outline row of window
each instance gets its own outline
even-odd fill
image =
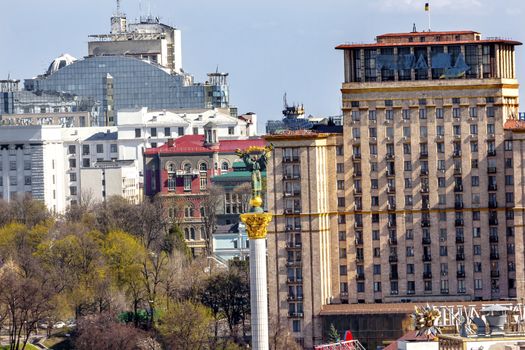
[[[394,105],[394,101],[392,100],[384,100],[384,106],[387,107],[393,107]],[[422,99],[418,99],[418,105],[421,106],[426,106],[427,104],[427,99],[421,98]],[[495,98],[493,97],[485,97],[485,101],[487,104],[491,104],[495,102]],[[451,100],[452,104],[457,105],[461,104],[461,98],[452,98]],[[358,101],[351,101],[351,107],[359,108],[360,106],[360,102]],[[347,96],[343,96],[344,99]]]
[[[402,119],[407,121],[411,120],[412,114],[411,109],[407,108],[401,110]],[[423,120],[428,118],[428,114],[429,109],[425,108],[421,108],[417,110],[419,119]],[[351,120],[356,122],[361,121],[361,111],[357,110],[353,110],[351,113]],[[444,119],[445,109],[439,107],[435,109],[435,119]],[[495,107],[491,106],[487,106],[485,110],[487,118],[491,118],[495,117]],[[452,114],[453,118],[461,118],[463,109],[455,106],[452,110]],[[472,118],[478,118],[478,107],[469,107],[468,111],[469,111],[468,115]],[[385,120],[390,120],[390,121],[394,119],[394,113],[395,113],[393,109],[386,109],[385,112]],[[368,110],[368,120],[373,121],[377,121],[377,110]]]
[[[7,177],[8,183],[7,181],[6,186],[17,186],[18,184],[18,177],[16,176],[9,176]],[[32,180],[31,176],[24,176],[24,184],[25,186],[29,186],[32,184]],[[4,179],[1,175],[0,178],[0,186],[4,186],[4,182],[3,179]]]
[[[10,160],[9,163],[9,170],[12,171],[17,171],[18,169],[18,164],[16,160]],[[32,169],[32,165],[31,160],[25,159],[23,162],[23,170],[30,170]],[[0,157],[0,171],[3,171],[3,163]]]
[[[402,128],[402,136],[407,139],[411,137],[412,133],[412,129],[409,125]],[[361,128],[357,127],[352,127],[352,135],[353,139],[361,139]],[[486,125],[486,131],[488,135],[494,135],[496,132],[495,124],[490,123]],[[419,136],[423,138],[428,137],[428,126],[419,126]],[[368,136],[371,138],[377,138],[378,134],[377,127],[368,127]],[[478,124],[469,124],[470,135],[478,135],[479,131]],[[436,136],[445,136],[445,125],[436,125]],[[394,127],[385,127],[385,136],[388,138],[394,138]],[[461,125],[452,125],[453,135],[456,136],[461,136]],[[512,141],[508,140],[505,143],[505,150],[510,151],[512,150]]]
[[[82,155],[90,155],[90,145],[84,144],[85,145],[81,145],[82,153]],[[77,146],[75,145],[69,145],[68,148],[68,153],[69,155],[73,155],[77,154]],[[95,150],[97,154],[104,153],[104,144],[96,144],[95,146]],[[118,145],[116,144],[110,144],[110,152],[113,153],[118,153]]]

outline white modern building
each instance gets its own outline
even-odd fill
[[[238,118],[230,115],[228,109],[176,110],[171,111],[167,110],[154,111],[145,107],[140,109],[120,111],[117,116],[119,152],[119,159],[136,159],[139,167],[139,172],[143,171],[143,163],[142,152],[144,148],[153,148],[161,146],[171,139],[186,135],[204,134],[204,126],[212,121],[217,131],[217,135],[221,140],[247,138],[256,135],[257,121],[257,114],[250,114],[249,118],[242,116]]]
[[[212,245],[213,253],[220,261],[239,260],[246,260],[249,256],[249,242],[245,226],[242,222],[231,225],[219,225],[212,237]]]

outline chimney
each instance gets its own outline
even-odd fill
[[[175,147],[174,146],[174,140],[173,138],[169,138],[167,142],[169,148]]]

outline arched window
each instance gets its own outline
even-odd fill
[[[229,170],[229,166],[228,162],[224,161],[221,165],[221,170],[223,171],[227,171]]]
[[[171,173],[175,172],[176,171],[176,167],[175,163],[171,162],[168,162],[166,168],[167,166],[167,171]]]
[[[190,238],[191,240],[195,240],[195,230],[192,226],[190,229]]]
[[[183,166],[183,170],[188,173],[191,172],[192,168],[191,164],[189,163],[185,163]]]
[[[201,233],[201,237],[199,238],[204,239],[205,239],[206,236],[204,227],[201,227],[200,231]]]
[[[185,228],[184,230],[185,234],[185,239],[188,240],[190,239],[190,232],[189,228]]]
[[[185,217],[189,218],[194,217],[194,210],[193,206],[186,206],[185,209]]]
[[[205,207],[200,207],[200,216],[203,217],[205,216]]]
[[[200,162],[199,169],[201,171],[207,171],[207,163],[203,162],[201,164]]]

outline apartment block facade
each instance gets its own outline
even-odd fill
[[[374,43],[337,46],[344,54],[344,82],[341,88],[344,120],[343,136],[332,136],[336,141],[331,158],[323,158],[328,171],[315,166],[316,175],[304,179],[302,168],[300,184],[290,188],[302,199],[291,207],[286,188],[268,187],[270,208],[277,214],[274,227],[276,244],[302,264],[302,313],[293,312],[294,284],[286,277],[291,271],[276,258],[279,293],[270,292],[270,309],[275,315],[287,312],[291,329],[307,348],[322,341],[317,312],[328,304],[384,303],[442,301],[495,300],[522,297],[524,293],[522,237],[518,238],[516,226],[523,213],[516,210],[516,203],[521,203],[522,192],[513,161],[518,146],[512,139],[514,132],[504,130],[505,123],[518,117],[518,84],[515,76],[514,49],[520,42],[497,38],[483,39],[476,31],[456,32],[420,32],[379,35]],[[303,143],[266,137],[275,145],[276,159],[268,171],[269,179],[285,169],[279,151],[298,155],[298,169],[303,167],[303,156],[308,149]],[[334,207],[326,212],[326,240],[320,232],[302,231],[306,223],[318,223],[320,201],[311,195],[328,197]],[[286,222],[300,222],[301,249],[287,246],[290,238]],[[324,153],[316,151],[304,158],[308,164],[318,162]],[[325,185],[318,173],[329,171],[332,184]],[[322,279],[325,273],[330,275],[329,282]],[[325,253],[316,256],[317,249]]]

